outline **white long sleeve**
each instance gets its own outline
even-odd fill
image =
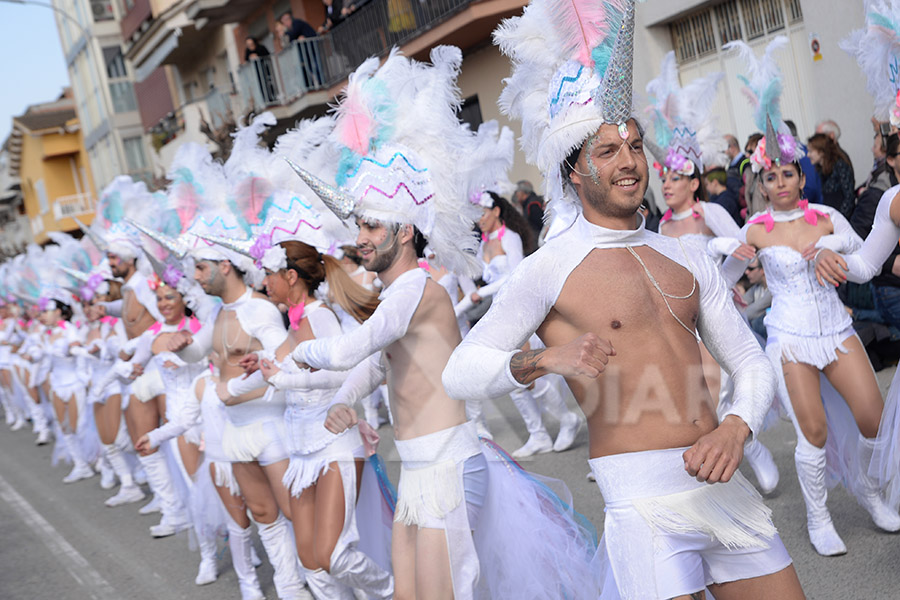
[[[880,273],[884,263],[892,253],[900,238],[900,228],[893,221],[890,216],[890,210],[894,199],[900,191],[900,186],[895,186],[884,193],[877,207],[873,228],[860,249],[845,256],[848,267],[848,279],[856,283],[865,283]]]
[[[201,418],[201,408],[199,403],[196,399],[193,394],[187,394],[187,398],[182,400],[183,405],[177,413],[176,418],[167,422],[159,427],[147,433],[152,448],[158,448],[163,442],[181,435],[200,422]]]
[[[315,368],[343,371],[351,369],[369,356],[385,348],[405,335],[411,319],[421,301],[428,275],[420,269],[414,269],[403,274],[382,292],[380,304],[371,317],[354,330],[338,336],[302,342],[294,350],[291,356],[295,361],[307,364]]]
[[[386,368],[383,361],[382,353],[378,352],[369,356],[351,370],[338,391],[333,398],[331,404],[344,404],[351,406],[371,394],[380,384],[384,380],[386,373]]]

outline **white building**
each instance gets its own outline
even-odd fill
[[[133,75],[123,57],[120,21],[123,7],[111,0],[52,0],[54,7],[63,13],[55,12],[62,45],[95,184],[100,191],[118,174],[128,174],[137,179],[151,180],[153,176],[148,159],[149,147],[137,108],[133,84]]]
[[[714,2],[698,0],[650,0],[638,5],[635,58],[635,90],[642,98],[647,83],[657,75],[664,53],[674,50],[678,59],[682,84],[712,72],[725,72],[726,78],[720,86],[715,110],[720,130],[737,136],[741,144],[756,130],[748,101],[742,93],[738,75],[745,73],[742,61],[720,49],[726,42],[743,39],[760,54],[767,43],[780,34],[789,37],[790,45],[779,53],[778,61],[784,74],[783,116],[797,124],[799,137],[805,142],[815,131],[816,124],[826,119],[834,119],[842,129],[840,143],[853,160],[858,185],[864,181],[872,164],[873,130],[870,121],[873,110],[872,100],[865,88],[865,81],[854,60],[839,48],[839,43],[854,30],[864,26],[863,0],[729,0]],[[811,46],[814,40],[819,41],[819,57],[815,56]]]

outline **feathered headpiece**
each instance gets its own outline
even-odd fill
[[[854,31],[839,46],[856,59],[861,69],[867,78],[867,88],[875,102],[875,117],[881,121],[889,121],[895,127],[900,127],[900,3],[895,0],[870,0],[865,2],[866,28]]]
[[[467,173],[461,172],[459,176],[465,179],[468,191],[467,196],[471,202],[485,208],[492,208],[493,200],[488,191],[501,196],[506,196],[516,187],[509,181],[508,172],[513,163],[515,148],[514,132],[507,127],[500,127],[497,121],[491,120],[481,124],[477,130],[474,152],[469,163],[471,170]]]
[[[460,103],[456,81],[462,61],[461,50],[450,46],[438,46],[431,51],[431,65],[416,62],[393,51],[380,69],[378,58],[369,58],[352,74],[336,111],[335,128],[331,138],[339,153],[336,172],[330,177],[323,171],[316,174],[299,167],[297,174],[343,220],[352,214],[362,219],[384,223],[414,225],[428,240],[441,263],[457,273],[473,274],[480,270],[475,257],[475,239],[471,233],[478,209],[468,201],[464,182],[456,175],[470,158],[475,135],[459,122],[456,111]]]
[[[604,124],[617,125],[623,139],[627,138],[626,122],[632,117],[633,102],[632,83],[635,0],[532,0],[521,16],[507,19],[494,31],[494,41],[512,61],[512,72],[498,101],[504,113],[522,122],[521,146],[528,161],[540,169],[545,178],[550,211],[571,213],[579,205],[574,192],[563,185],[562,162]]]
[[[648,110],[652,115],[655,143],[648,145],[657,161],[654,165],[662,175],[665,170],[671,170],[690,177],[696,172],[702,173],[707,166],[727,164],[725,152],[726,146],[723,136],[717,131],[711,112],[718,84],[724,77],[724,73],[715,73],[695,80],[683,88],[679,82],[678,71],[674,52],[669,52],[663,59],[660,75],[646,86],[650,104]]]
[[[165,205],[165,196],[159,192],[153,193],[149,192],[144,182],[132,180],[129,176],[120,175],[116,177],[103,191],[97,208],[92,230],[103,239],[107,251],[127,260],[136,259],[141,255],[141,241],[139,231],[126,221],[126,217],[130,220],[145,224],[158,222],[162,215],[162,209]]]
[[[730,42],[723,47],[726,51],[736,49],[747,66],[749,76],[739,78],[745,85],[744,90],[754,110],[754,119],[757,127],[765,132],[765,136],[759,143],[754,153],[750,158],[751,168],[755,174],[774,165],[787,164],[797,161],[804,156],[802,148],[782,119],[780,103],[783,87],[783,75],[774,58],[775,51],[787,45],[789,40],[782,35],[774,39],[768,44],[762,57],[758,59],[752,49],[745,43],[741,41]]]

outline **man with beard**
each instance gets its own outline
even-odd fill
[[[187,362],[200,362],[215,353],[221,358],[216,391],[225,408],[227,422],[222,441],[223,450],[231,459],[234,476],[259,531],[259,535],[274,570],[273,578],[279,598],[290,600],[309,597],[299,569],[299,562],[291,533],[289,495],[281,480],[289,464],[287,447],[283,438],[283,427],[285,404],[283,395],[259,378],[244,378],[245,368],[253,367],[251,357],[261,350],[275,350],[285,340],[286,332],[281,314],[273,303],[246,284],[241,269],[254,269],[252,263],[232,250],[204,243],[193,253],[196,260],[194,277],[206,294],[221,298],[223,303],[211,326],[205,326],[194,336],[186,329],[174,334],[167,347]]]
[[[504,395],[550,373],[563,375],[588,420],[590,465],[605,502],[606,517],[597,567],[604,577],[601,598],[703,598],[707,585],[719,600],[755,598],[803,598],[796,575],[759,493],[738,472],[745,441],[758,431],[774,395],[775,378],[766,357],[737,312],[714,262],[699,248],[647,231],[638,212],[649,181],[642,131],[631,114],[634,2],[626,2],[610,32],[611,57],[594,52],[590,69],[584,68],[585,56],[534,65],[554,55],[554,36],[535,39],[535,32],[558,33],[572,28],[566,19],[553,20],[546,0],[533,0],[523,15],[506,21],[494,36],[514,64],[500,103],[523,122],[522,147],[541,149],[531,156],[549,183],[551,212],[568,210],[569,227],[520,264],[484,316],[452,355],[442,378],[449,395],[457,399]],[[704,382],[699,340],[734,379],[734,404],[718,423],[714,403]],[[522,352],[521,345],[536,331],[547,348]],[[544,54],[522,51],[545,43],[550,46]],[[552,81],[535,81],[535,73],[547,73]],[[610,19],[616,10],[607,2]]]

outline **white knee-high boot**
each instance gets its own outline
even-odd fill
[[[241,527],[229,517],[227,524],[229,539],[229,545],[232,558],[232,562],[235,573],[238,578],[241,592],[242,600],[264,600],[264,596],[261,590],[251,555],[252,546],[251,531],[249,527],[245,529]]]
[[[64,483],[71,483],[91,477],[96,474],[84,459],[82,451],[75,434],[71,433],[64,433],[63,438],[64,442],[73,462],[73,469],[63,480]]]
[[[355,600],[354,591],[343,583],[338,581],[331,575],[323,569],[320,568],[313,571],[308,571],[306,578],[307,584],[309,588],[316,600]]]
[[[550,436],[542,422],[540,411],[534,399],[529,391],[525,389],[519,389],[510,393],[510,397],[522,416],[529,434],[529,438],[525,445],[512,453],[513,458],[523,458],[537,454],[551,452],[553,445]]]
[[[555,383],[550,377],[542,377],[535,381],[535,386],[531,393],[540,409],[552,415],[560,424],[559,432],[553,447],[554,451],[559,452],[569,449],[573,444],[583,422],[577,414],[569,410],[563,397]]]
[[[257,523],[259,536],[274,571],[273,580],[278,596],[282,600],[295,600],[308,597],[300,570],[300,563],[291,531],[289,522],[283,514],[279,513],[277,519],[271,524]]]
[[[195,529],[201,556],[201,560],[195,580],[195,585],[205,585],[216,581],[218,574],[217,570],[216,551],[216,543],[215,538],[211,539],[203,534],[199,529]]]
[[[884,531],[893,532],[900,531],[900,515],[894,510],[888,506],[883,497],[880,484],[874,479],[868,475],[868,469],[876,448],[876,440],[860,436],[858,443],[858,450],[860,458],[860,471],[859,475],[861,494],[859,501],[872,517],[876,525]]]
[[[760,491],[764,494],[770,493],[776,488],[779,481],[779,472],[771,453],[759,440],[755,438],[745,445],[744,452],[744,456],[754,472],[759,483]]]
[[[121,484],[120,488],[117,494],[106,500],[106,506],[113,507],[129,503],[137,502],[142,500],[146,497],[144,493],[136,484],[132,476],[131,469],[123,452],[116,443],[108,445],[104,444],[102,449],[105,456],[119,480]]]
[[[332,555],[330,570],[331,576],[338,581],[350,587],[360,589],[369,596],[380,599],[388,599],[392,597],[394,586],[393,577],[385,571],[367,555],[360,551],[354,546],[345,545]]]
[[[834,527],[826,505],[827,491],[825,483],[826,453],[825,448],[818,448],[809,443],[802,434],[798,432],[798,441],[795,453],[795,464],[800,485],[807,508],[808,530],[811,543],[819,554],[825,556],[832,556],[846,553],[847,549]]]
[[[177,494],[173,480],[164,456],[159,451],[147,456],[140,456],[139,459],[147,476],[148,482],[155,495],[159,498],[163,517],[159,524],[150,528],[152,537],[166,537],[174,534],[188,527],[189,523],[185,508]]]

